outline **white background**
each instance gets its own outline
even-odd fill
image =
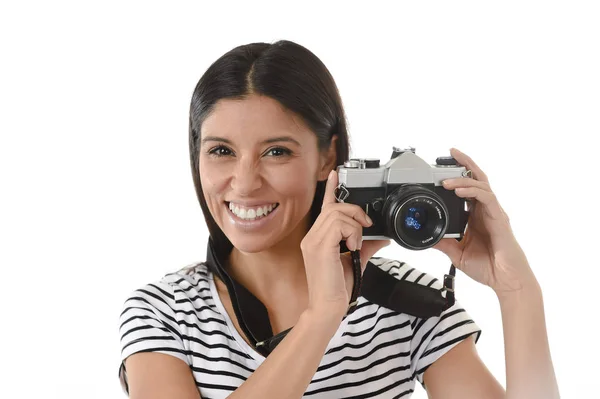
[[[591,398],[598,372],[597,324],[600,276],[598,254],[597,139],[600,128],[600,33],[597,1],[411,2],[296,2],[235,2],[76,1],[2,2],[0,9],[1,72],[0,77],[0,161],[1,369],[0,398],[123,398],[118,381],[119,351],[118,319],[124,299],[132,290],[193,262],[204,260],[207,232],[192,184],[187,145],[189,100],[199,78],[214,60],[237,45],[286,39],[301,43],[324,61],[337,81],[348,116],[354,156],[389,158],[392,146],[412,146],[430,163],[454,146],[469,154],[486,172],[543,289],[550,344],[563,398]],[[458,272],[457,297],[484,331],[477,347],[482,359],[502,384],[506,382],[500,310],[493,292]],[[394,245],[379,254],[408,262],[441,278],[450,261],[439,251],[411,252]],[[427,398],[419,384],[413,398]]]

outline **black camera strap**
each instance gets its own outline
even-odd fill
[[[360,288],[360,295],[371,302],[395,311],[411,315],[420,318],[427,318],[440,315],[445,310],[453,306],[455,302],[454,288],[455,266],[451,265],[449,273],[445,275],[442,289],[440,290],[414,282],[397,278],[372,263],[368,262],[362,278],[362,284]],[[358,263],[358,268],[360,274],[360,259],[355,250],[352,254],[354,263]],[[361,279],[359,274],[358,280],[360,284]],[[355,271],[355,281],[357,280]],[[446,295],[441,294],[445,291]]]
[[[421,318],[426,318],[438,315],[455,304],[454,289],[455,267],[451,266],[449,274],[445,275],[443,288],[439,290],[413,282],[399,279],[388,273],[369,261],[363,274],[361,275],[360,251],[351,251],[354,280],[353,290],[346,317],[356,310],[358,297],[362,296],[371,302],[398,312]],[[228,290],[235,314],[242,330],[257,352],[267,357],[291,330],[287,329],[274,336],[270,322],[267,310],[263,303],[248,290],[229,275],[215,249],[211,238],[209,238],[207,253],[207,262],[225,284]],[[446,290],[446,296],[441,295]]]

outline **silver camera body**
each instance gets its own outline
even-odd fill
[[[416,155],[415,148],[401,149],[394,147],[391,159],[381,167],[379,159],[352,159],[337,167],[339,179],[336,195],[338,201],[360,205],[373,221],[373,225],[363,229],[363,240],[392,239],[405,248],[413,250],[422,250],[432,247],[443,238],[451,238],[462,239],[468,218],[465,199],[457,196],[454,191],[445,189],[442,184],[443,180],[468,176],[469,172],[452,157],[439,157],[432,166]]]

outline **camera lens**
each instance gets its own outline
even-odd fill
[[[394,238],[397,243],[408,249],[419,250],[430,248],[440,241],[447,229],[448,212],[442,200],[437,194],[423,186],[414,184],[409,184],[400,187],[387,197],[383,213],[386,224],[387,235]]]
[[[409,208],[407,214],[404,218],[404,227],[407,229],[412,229],[416,231],[423,229],[427,222],[427,210],[423,207],[416,207],[414,206]]]

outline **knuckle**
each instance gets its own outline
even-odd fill
[[[352,203],[351,207],[354,211],[360,213],[364,213],[364,210],[359,205],[353,204]]]
[[[303,239],[300,244],[300,246],[301,250],[305,250],[307,247],[307,243],[306,239]]]
[[[305,251],[306,250],[310,249],[313,245],[312,244],[312,240],[308,237],[306,237],[301,241],[300,246],[301,250]]]
[[[335,209],[331,211],[330,214],[336,218],[337,219],[338,219],[343,216],[343,212],[338,209]]]

